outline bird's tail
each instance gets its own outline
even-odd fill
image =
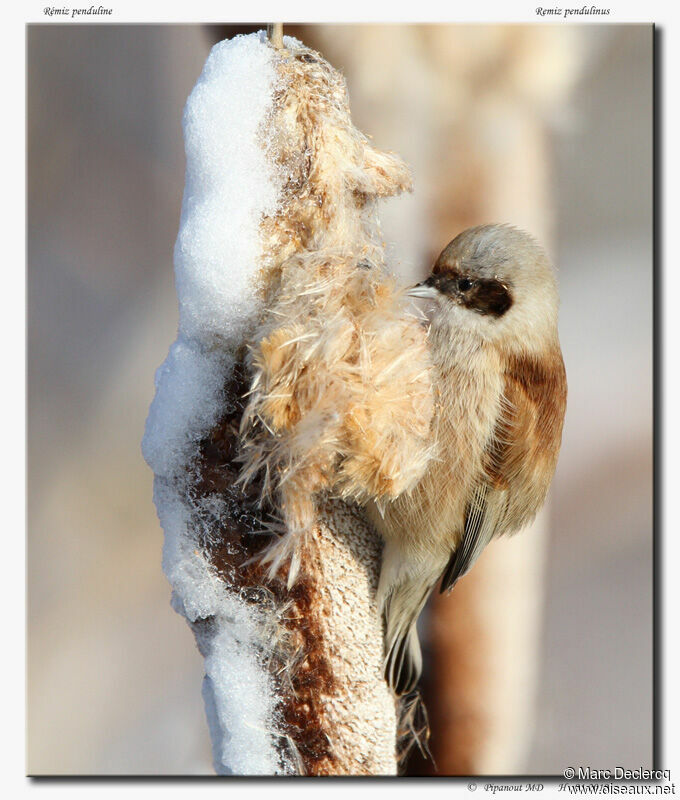
[[[400,629],[393,639],[386,656],[384,674],[387,681],[397,695],[409,694],[415,687],[422,671],[422,658],[415,621]]]
[[[394,571],[390,569],[389,553],[385,552],[378,595],[381,603],[385,627],[385,661],[384,672],[385,678],[397,695],[408,694],[415,686],[422,671],[422,656],[416,628],[416,622],[436,581],[436,576],[417,574],[405,574],[398,577],[396,581],[390,580],[390,571],[394,576]]]

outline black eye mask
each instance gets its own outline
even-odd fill
[[[425,283],[436,288],[442,293],[455,298],[465,307],[478,313],[500,318],[510,309],[513,303],[513,297],[508,287],[497,278],[479,279],[454,271],[447,271],[431,275]]]

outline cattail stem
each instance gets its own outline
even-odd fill
[[[278,49],[283,49],[283,24],[279,22],[280,23],[269,23],[267,26],[267,34],[268,38],[274,47]]]

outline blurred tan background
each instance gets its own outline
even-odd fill
[[[292,30],[346,73],[355,121],[380,147],[398,150],[414,168],[416,192],[386,209],[384,229],[393,267],[406,278],[423,272],[448,239],[476,220],[520,223],[544,240],[559,267],[562,302],[560,330],[570,389],[563,447],[549,510],[536,533],[489,556],[467,592],[490,620],[520,619],[499,654],[500,675],[519,664],[530,691],[513,682],[477,689],[472,679],[452,677],[470,693],[493,695],[497,716],[519,704],[525,711],[522,749],[476,762],[536,774],[556,774],[568,766],[652,766],[652,26],[519,27],[443,26],[313,27]],[[28,773],[33,774],[196,774],[213,772],[200,691],[202,664],[187,626],[169,607],[169,589],[160,569],[162,537],[152,503],[152,475],[141,458],[140,443],[155,373],[175,335],[177,314],[171,266],[183,186],[182,107],[220,30],[189,26],[49,26],[28,26]],[[491,625],[459,625],[473,619],[463,593],[448,606],[459,613],[443,632],[473,652]],[[482,584],[494,558],[510,573],[504,590],[489,594]],[[430,653],[440,652],[436,621],[446,611],[433,609]],[[431,675],[435,690],[443,684],[434,657]],[[539,637],[521,626],[529,617]]]

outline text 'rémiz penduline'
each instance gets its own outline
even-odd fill
[[[105,8],[101,6],[95,7],[96,6],[73,8],[48,6],[43,9],[44,16],[50,16],[69,17],[74,18],[80,16],[110,16],[113,12],[113,8]]]

